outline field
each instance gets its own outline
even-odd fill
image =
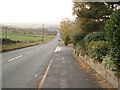
[[[10,34],[11,33],[7,34],[7,39],[13,40],[16,41],[22,41],[20,43],[10,44],[2,44],[4,45],[0,44],[0,51],[2,51],[3,52],[12,50],[26,47],[36,45],[47,42],[53,39],[55,36],[45,35],[44,36],[44,42],[42,42],[42,36],[40,35],[31,35],[17,34],[12,34],[14,33]],[[0,38],[5,38],[5,33],[0,33]]]
[[[41,35],[26,35],[22,34],[24,35],[20,34],[7,34],[7,39],[9,39],[17,41],[39,41],[43,38],[42,37]],[[54,36],[46,35],[44,35],[44,39],[47,40],[48,40]],[[5,38],[5,34],[0,34],[0,38],[3,37],[1,38]]]

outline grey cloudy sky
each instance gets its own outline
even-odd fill
[[[59,22],[64,18],[73,18],[72,15],[72,0],[1,0],[0,11],[1,11],[0,18],[0,23],[31,23],[48,22]]]

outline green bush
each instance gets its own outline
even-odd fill
[[[74,38],[73,47],[74,48],[75,48],[79,45],[84,47],[84,42],[83,38],[84,38],[86,34],[84,33],[77,33],[75,34],[73,40]]]
[[[83,46],[77,44],[75,50],[75,51],[78,57],[79,54],[81,54],[81,56],[82,56],[86,55],[86,51]]]
[[[110,55],[106,55],[103,59],[102,64],[107,68],[113,71],[114,71],[116,76],[120,76],[120,70],[118,69],[118,65],[117,64],[119,63],[116,63],[116,58],[114,58]]]
[[[102,64],[109,69],[114,70],[116,70],[116,66],[112,56],[108,55],[106,55],[103,59]]]
[[[80,52],[81,47],[79,46],[78,45],[75,49],[77,56],[81,53]]]
[[[103,59],[103,57],[107,55],[108,51],[108,44],[109,46],[108,42],[104,41],[91,41],[88,46],[88,52],[87,50],[88,55],[92,57],[92,59],[93,57],[95,61],[97,61],[101,62]]]
[[[70,36],[68,35],[66,35],[64,39],[64,44],[67,45],[68,44],[70,40]]]
[[[74,36],[74,43],[78,43],[84,38],[86,34],[84,33],[76,33]]]
[[[91,41],[105,41],[105,37],[104,32],[92,32],[94,33],[90,33],[87,35],[86,36],[84,39],[86,47]]]
[[[115,11],[114,11],[110,18],[111,19],[107,21],[105,25],[105,34],[106,40],[110,42],[111,43],[109,55],[110,55],[115,59],[113,59],[116,64],[118,71],[120,70],[120,9]]]

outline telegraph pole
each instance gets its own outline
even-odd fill
[[[44,42],[44,23],[43,25],[42,36],[42,42]]]

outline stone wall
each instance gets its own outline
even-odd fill
[[[113,86],[114,88],[118,88],[120,79],[117,78],[119,77],[114,76],[114,72],[106,68],[101,64],[98,62],[97,63],[93,62],[93,59],[86,55],[83,57],[83,55],[82,57],[80,53],[79,55],[77,55],[80,59],[91,66],[91,68],[92,68],[101,75],[103,76],[103,78],[110,82]],[[75,54],[75,49],[74,52]]]

